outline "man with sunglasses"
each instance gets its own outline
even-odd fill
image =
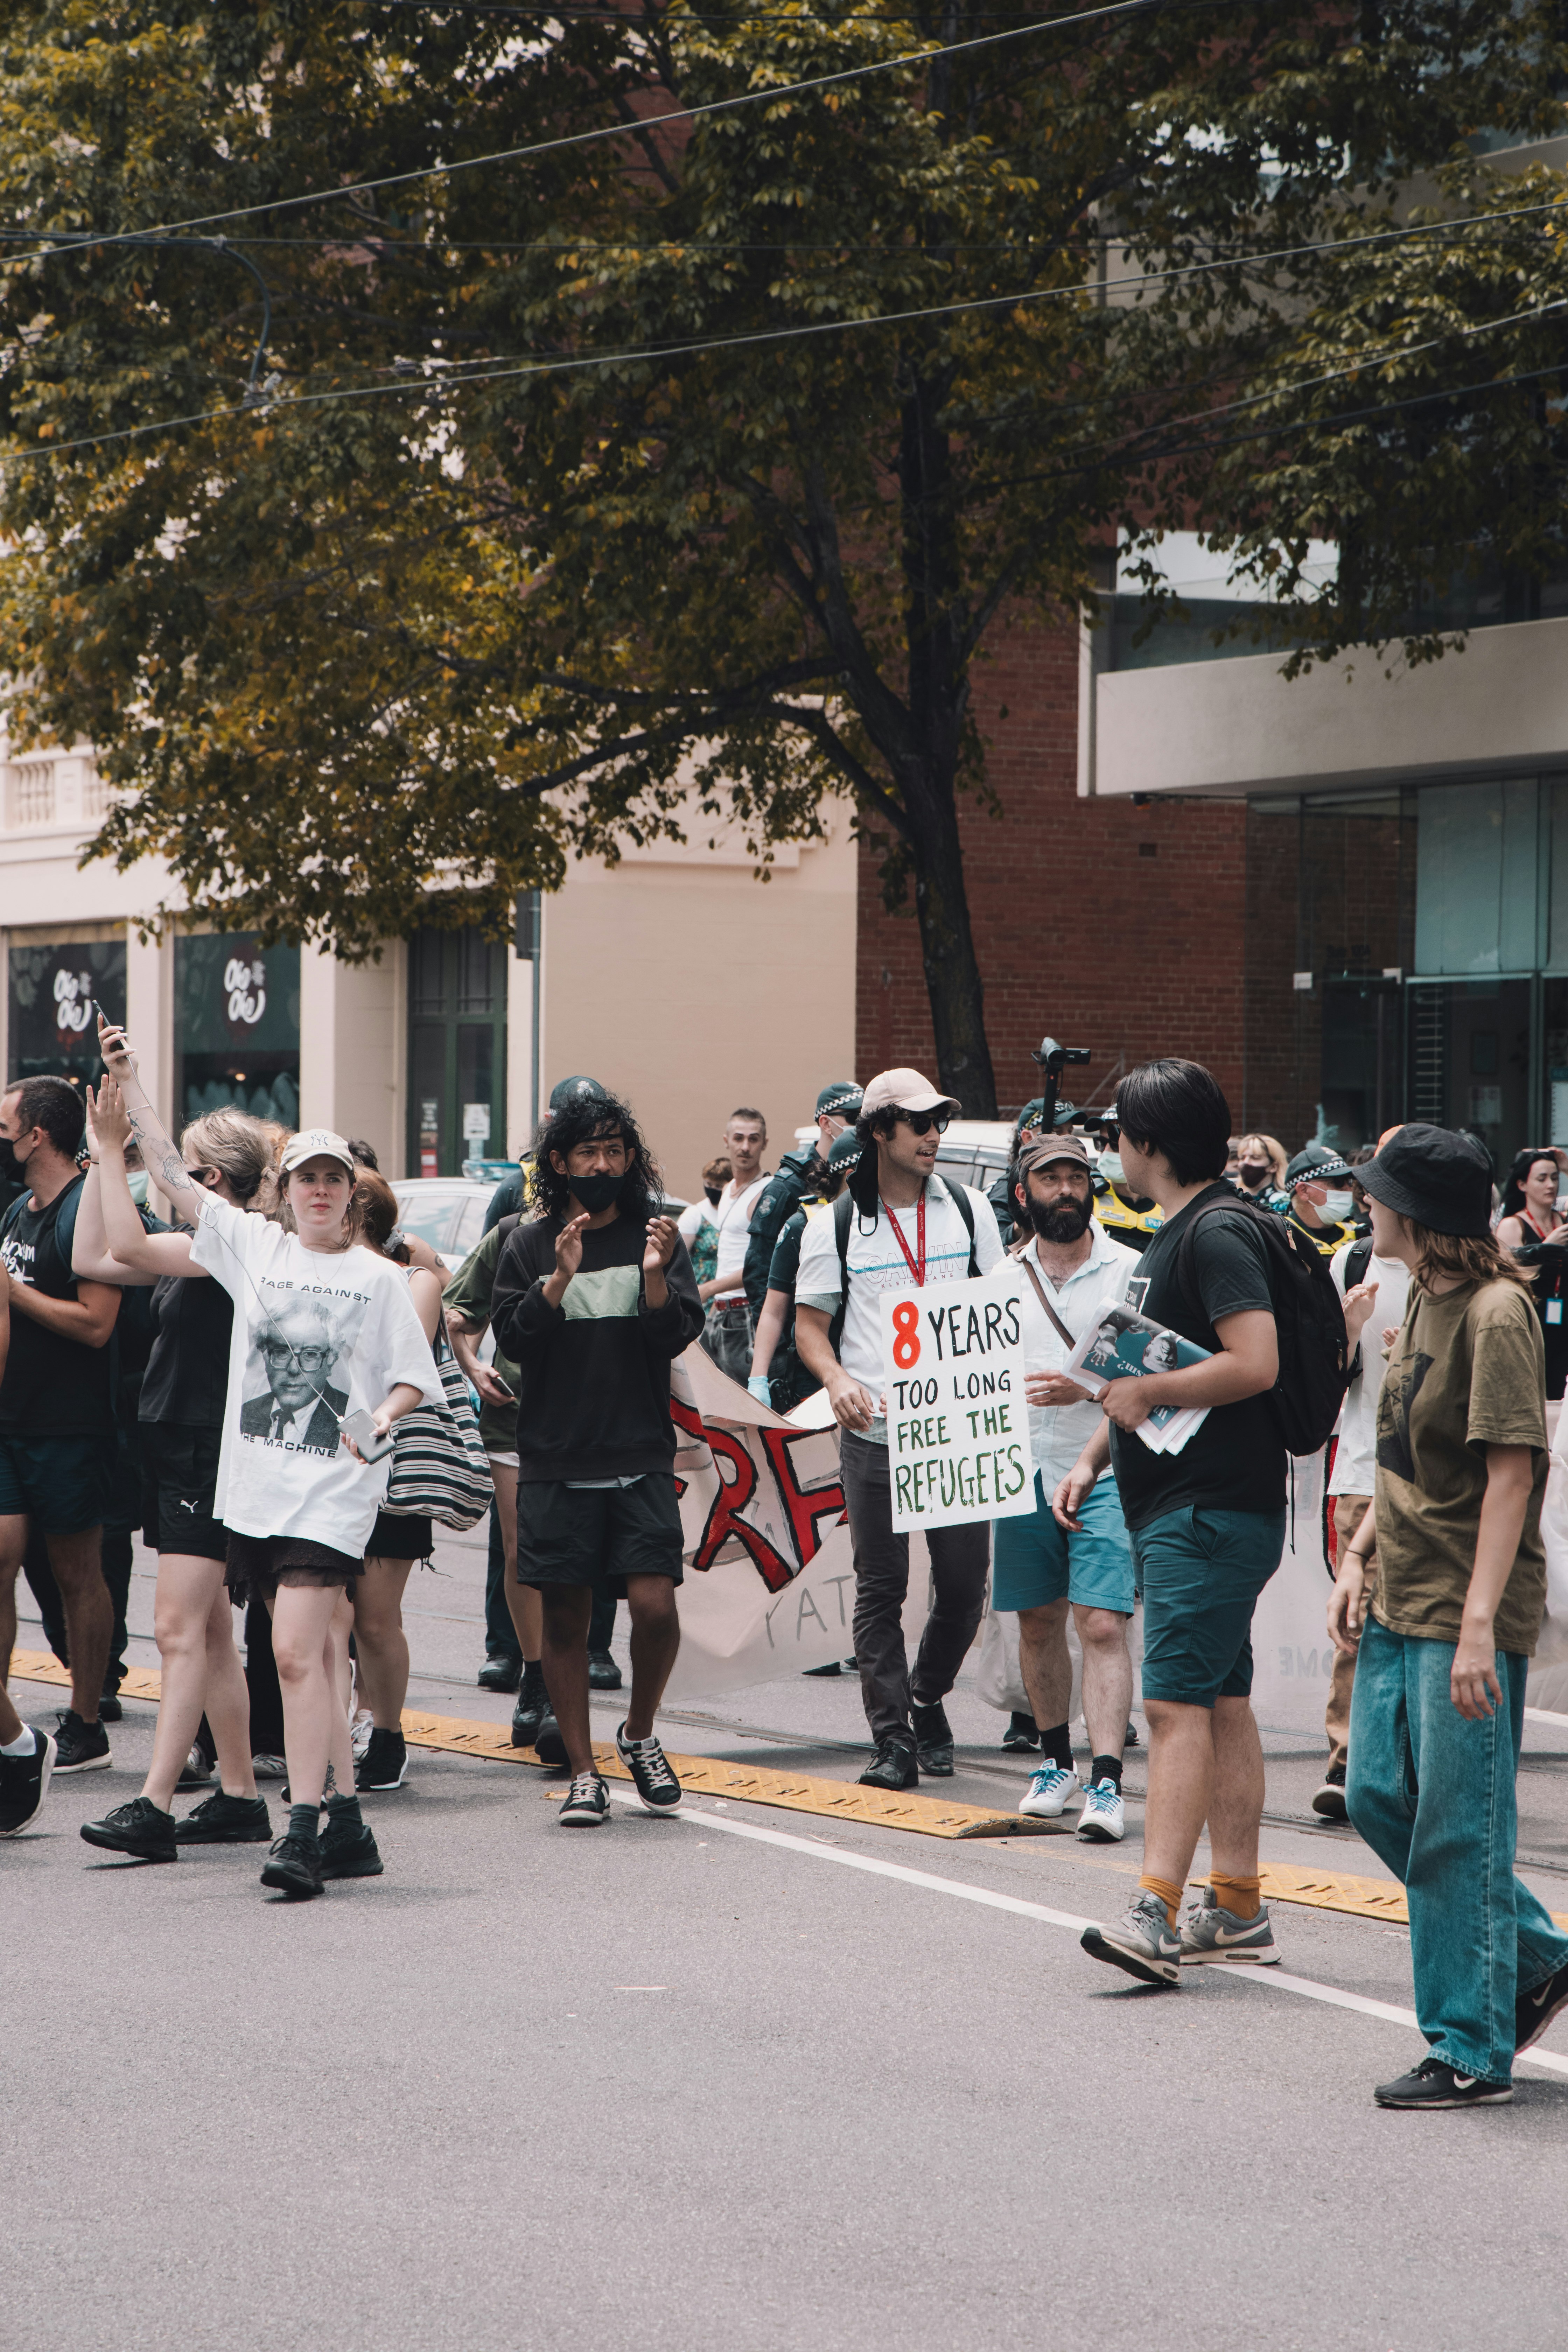
[[[928,1538],[934,1599],[911,1673],[901,1624],[909,1572],[909,1537],[893,1529],[881,1360],[879,1295],[988,1272],[1004,1255],[996,1220],[984,1194],[935,1175],[939,1138],[959,1105],[910,1068],[880,1073],[866,1088],[856,1130],[864,1148],[855,1171],[833,1214],[808,1222],[803,1240],[796,1291],[796,1347],[803,1364],[823,1382],[841,1431],[841,1475],[851,1531],[856,1587],[853,1633],[864,1702],[878,1752],[862,1784],[898,1790],[916,1785],[921,1772],[945,1778],[952,1772],[952,1734],[942,1705],[980,1622],[989,1557],[987,1523],[933,1529]]]

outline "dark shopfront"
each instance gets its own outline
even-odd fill
[[[1314,1136],[1349,1151],[1405,1118],[1475,1130],[1502,1165],[1525,1142],[1568,1141],[1568,775],[1552,774],[1251,803],[1247,824],[1245,1125],[1273,1132],[1291,1151]]]

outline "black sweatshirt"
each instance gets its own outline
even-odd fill
[[[583,1261],[559,1307],[549,1305],[542,1286],[552,1271],[559,1219],[531,1219],[517,1226],[500,1253],[489,1315],[498,1345],[521,1369],[518,1427],[519,1477],[524,1481],[608,1479],[670,1470],[677,1443],[669,1406],[669,1366],[700,1334],[706,1319],[685,1244],[679,1240],[665,1273],[668,1295],[664,1307],[647,1307],[640,1271],[647,1236],[645,1222],[618,1215],[609,1225],[583,1231]]]

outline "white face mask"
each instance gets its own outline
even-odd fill
[[[1119,1153],[1104,1150],[1100,1153],[1097,1163],[1099,1171],[1109,1183],[1119,1184],[1124,1181],[1122,1163]]]
[[[1348,1222],[1353,1217],[1353,1199],[1349,1191],[1325,1191],[1320,1213],[1329,1222]]]

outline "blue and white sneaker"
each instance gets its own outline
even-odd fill
[[[1120,1842],[1125,1835],[1124,1806],[1121,1790],[1108,1777],[1088,1787],[1078,1827],[1077,1836],[1089,1842]]]
[[[1058,1818],[1071,1801],[1081,1793],[1082,1784],[1076,1770],[1050,1763],[1032,1774],[1027,1789],[1017,1808],[1019,1814],[1043,1818]]]
[[[1273,1938],[1268,1906],[1263,1905],[1254,1918],[1245,1921],[1218,1904],[1212,1887],[1206,1887],[1181,1921],[1181,1958],[1184,1963],[1277,1963],[1279,1956]]]

